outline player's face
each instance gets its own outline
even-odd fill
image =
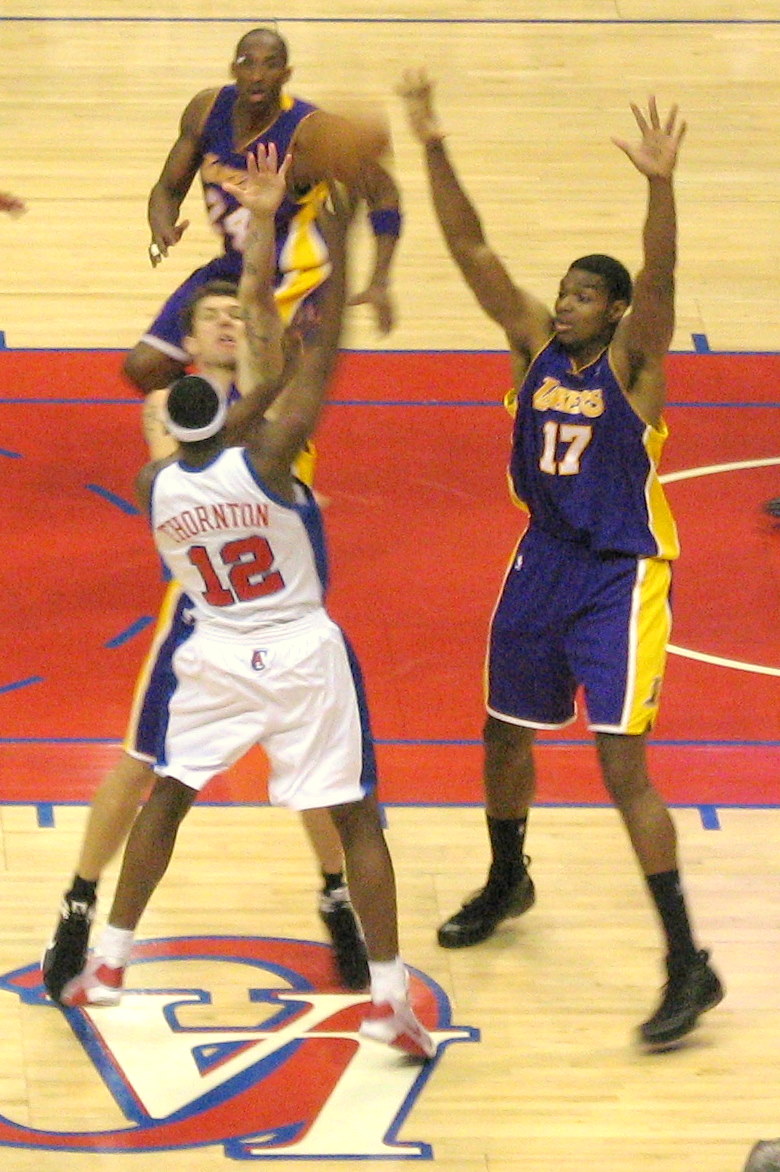
[[[610,300],[603,277],[574,267],[568,271],[561,282],[554,309],[554,327],[557,338],[566,349],[575,351],[597,341],[609,339],[626,308],[626,302]]]
[[[276,107],[279,103],[282,89],[291,72],[285,61],[284,52],[274,38],[251,38],[243,43],[232,64],[232,74],[235,79],[241,99],[260,109]]]
[[[212,366],[224,369],[235,369],[238,344],[244,328],[238,299],[230,296],[206,296],[197,304],[194,314],[191,333],[186,340],[186,348],[195,362],[204,367]]]

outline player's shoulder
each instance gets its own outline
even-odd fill
[[[217,86],[207,88],[199,91],[192,97],[185,108],[182,119],[182,123],[187,123],[199,127],[210,111],[224,87]]]

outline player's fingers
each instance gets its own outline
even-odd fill
[[[648,129],[648,124],[641,109],[635,103],[631,103],[631,108],[638,126],[643,135]]]
[[[655,129],[660,129],[660,120],[658,112],[656,99],[654,95],[650,95],[648,102],[648,107],[651,126]]]

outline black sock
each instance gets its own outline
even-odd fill
[[[329,894],[334,890],[344,886],[344,878],[343,871],[332,873],[328,873],[323,870],[321,873],[324,881],[324,885],[322,890],[323,894]]]
[[[646,881],[662,922],[669,956],[688,961],[696,958],[697,950],[693,939],[678,871],[673,870],[646,876]]]
[[[95,903],[96,895],[97,881],[89,881],[83,879],[76,873],[71,889],[66,894],[66,898],[76,902],[83,902],[89,904]]]
[[[526,871],[523,855],[524,843],[528,817],[513,819],[498,819],[487,815],[487,822],[492,854],[489,882],[505,885],[514,883]]]

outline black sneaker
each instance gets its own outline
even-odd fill
[[[440,946],[446,948],[457,948],[471,946],[488,938],[503,920],[520,916],[535,903],[535,888],[530,876],[525,869],[510,888],[497,888],[489,879],[487,884],[463,905],[461,909],[439,927],[437,937]]]
[[[321,894],[319,902],[319,914],[330,936],[336,969],[340,983],[348,989],[362,990],[368,987],[370,982],[367,953],[363,936],[351,903],[347,886],[343,886]]]
[[[640,1026],[640,1035],[643,1042],[649,1046],[662,1047],[672,1044],[686,1035],[696,1026],[699,1015],[717,1005],[724,997],[725,991],[719,978],[708,962],[710,953],[700,950],[693,961],[682,962],[667,957],[668,980],[665,986],[661,1002],[655,1013]]]
[[[766,502],[764,506],[764,511],[769,515],[776,519],[780,520],[780,497],[776,497]]]
[[[74,900],[65,895],[61,905],[59,918],[51,941],[45,951],[41,964],[43,983],[51,999],[59,1003],[63,987],[81,972],[86,964],[90,930],[95,914],[95,903]]]

